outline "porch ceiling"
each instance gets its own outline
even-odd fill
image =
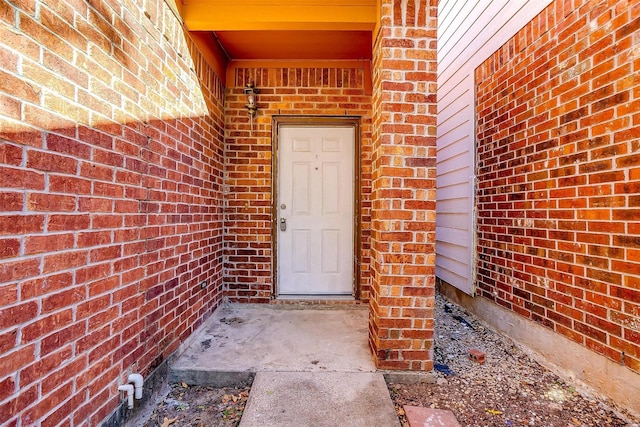
[[[372,37],[377,21],[377,0],[183,0],[178,2],[177,7],[188,29],[193,32],[208,33],[216,37],[206,37],[211,41],[218,41],[228,60],[354,60],[371,59]]]

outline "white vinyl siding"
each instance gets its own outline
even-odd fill
[[[440,0],[438,7],[438,64],[437,169],[436,276],[469,294],[474,294],[475,248],[475,220],[474,216],[475,168],[475,93],[474,70],[546,7],[550,4],[552,0]]]

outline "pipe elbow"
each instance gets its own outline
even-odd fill
[[[133,384],[135,388],[135,398],[137,399],[141,399],[142,397],[143,387],[144,381],[142,375],[137,373],[133,373],[135,374],[130,374],[128,377],[128,382]]]
[[[131,409],[134,407],[134,386],[131,384],[127,384],[123,385],[120,385],[118,388],[119,391],[121,391],[125,392],[127,396],[128,408]]]

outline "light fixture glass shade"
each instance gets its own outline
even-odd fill
[[[247,98],[247,103],[245,106],[247,109],[250,116],[253,117],[257,114],[257,108],[256,95],[258,92],[253,83],[248,83],[245,87],[244,92]]]

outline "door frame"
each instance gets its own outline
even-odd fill
[[[353,262],[353,296],[358,301],[361,296],[361,272],[359,267],[361,263],[361,161],[361,116],[345,116],[273,115],[272,120],[272,150],[271,154],[272,164],[272,187],[271,191],[272,197],[271,229],[272,247],[272,292],[271,299],[278,298],[278,193],[279,173],[278,169],[279,161],[278,154],[280,130],[283,127],[323,127],[332,128],[343,127],[354,128],[354,170],[353,241],[354,245]]]

